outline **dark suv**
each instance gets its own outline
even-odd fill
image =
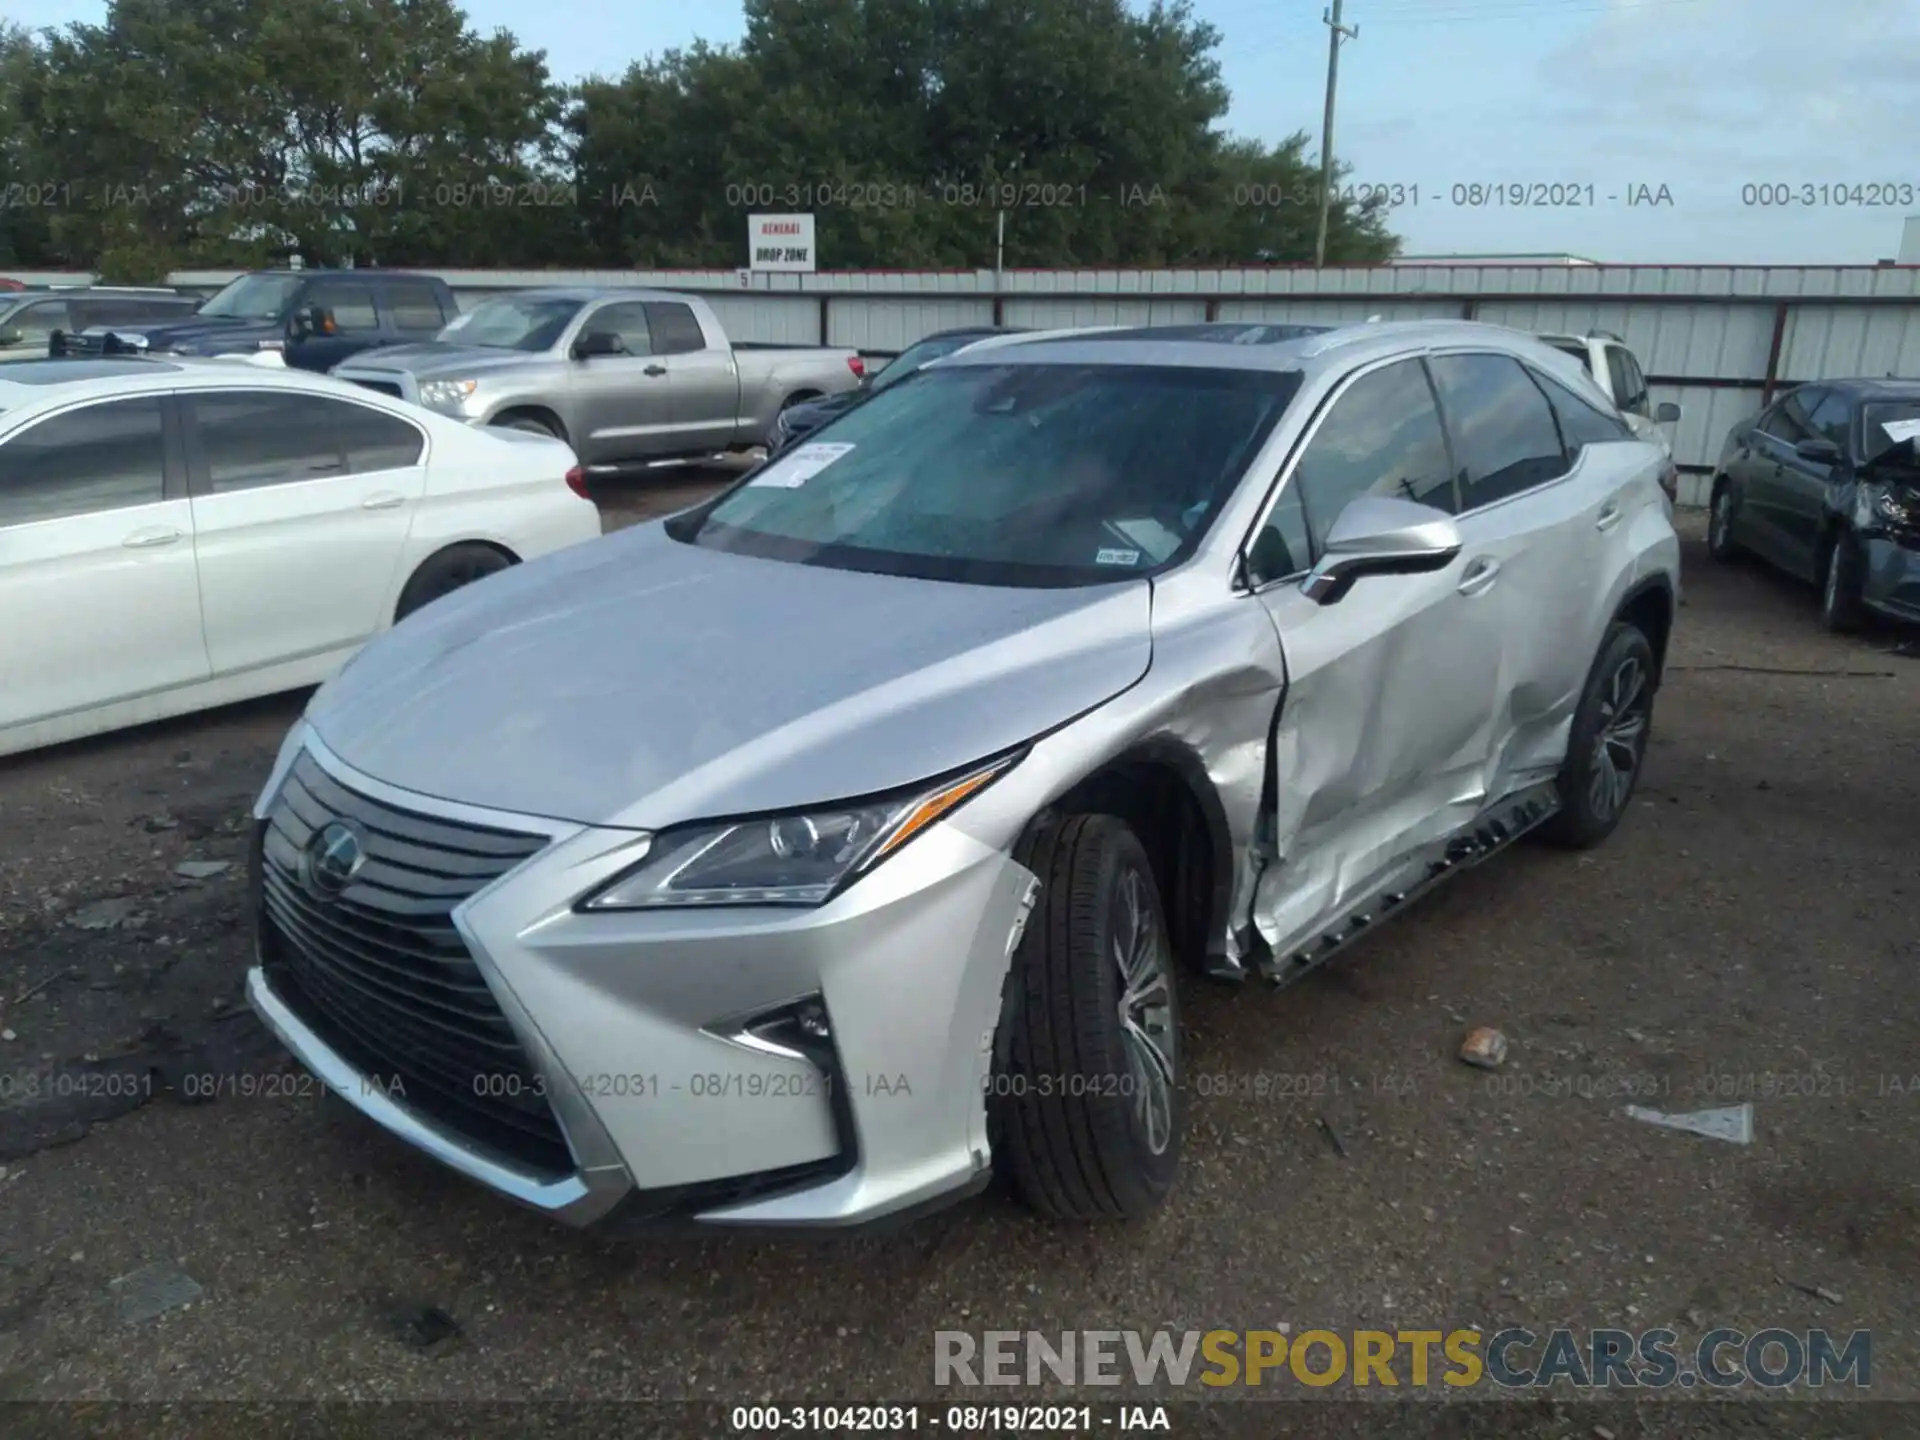
[[[78,286],[50,289],[21,287],[0,292],[0,361],[45,358],[52,335],[98,326],[138,325],[190,316],[199,304],[199,298],[170,289],[93,286]]]
[[[238,276],[191,314],[176,321],[103,327],[66,336],[53,353],[92,355],[128,353],[230,355],[277,350],[289,367],[323,372],[360,351],[373,347],[432,338],[459,310],[450,288],[438,278],[414,273],[373,271],[269,270]]]

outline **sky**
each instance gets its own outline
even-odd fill
[[[1391,219],[1409,255],[1553,252],[1624,263],[1860,264],[1897,256],[1905,217],[1920,215],[1920,0],[1345,0],[1344,22],[1360,33],[1341,49],[1334,155],[1353,169],[1348,183],[1387,188],[1400,202]],[[510,29],[524,45],[544,50],[556,79],[620,73],[629,62],[701,39],[715,45],[737,42],[745,28],[739,0],[541,0],[466,0],[476,29]],[[1322,0],[1194,0],[1193,9],[1223,34],[1218,54],[1234,102],[1225,124],[1235,133],[1271,142],[1305,129],[1318,153],[1328,53]],[[32,28],[102,18],[103,0],[6,0],[7,18]]]

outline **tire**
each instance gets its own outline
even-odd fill
[[[1866,616],[1863,594],[1865,578],[1865,558],[1853,536],[1844,530],[1837,533],[1829,544],[1821,570],[1822,589],[1821,612],[1822,623],[1829,632],[1840,634],[1851,633],[1862,629]]]
[[[396,623],[428,604],[466,585],[508,568],[514,563],[507,555],[486,545],[464,544],[450,547],[431,556],[419,567],[406,584],[396,609]]]
[[[1655,686],[1655,662],[1649,639],[1634,625],[1617,622],[1609,628],[1592,667],[1573,720],[1567,757],[1556,782],[1561,803],[1559,811],[1542,827],[1542,838],[1568,848],[1590,848],[1610,836],[1626,812],[1642,768],[1651,725]]]
[[[561,440],[565,439],[557,424],[529,415],[516,415],[491,422],[497,427],[522,431]]]
[[[1738,560],[1744,552],[1733,537],[1733,528],[1737,513],[1730,483],[1718,487],[1713,493],[1708,532],[1708,550],[1713,559],[1723,563],[1731,563]]]
[[[1040,823],[1018,847],[1014,857],[1040,877],[1040,895],[1007,977],[987,1109],[995,1162],[1021,1198],[1041,1215],[1087,1221],[1133,1218],[1152,1210],[1170,1192],[1178,1167],[1183,1110],[1172,946],[1151,866],[1137,835],[1117,816],[1086,813]],[[1125,995],[1119,954],[1137,955],[1140,1003],[1130,1007],[1132,1031],[1122,1024]],[[1138,919],[1137,943],[1126,945],[1130,914]]]

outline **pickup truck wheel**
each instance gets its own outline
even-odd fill
[[[1822,566],[1822,593],[1821,616],[1824,627],[1832,633],[1850,633],[1860,629],[1865,619],[1863,596],[1865,576],[1865,562],[1858,542],[1849,534],[1842,532],[1835,535],[1828,547]]]
[[[1650,643],[1640,629],[1628,623],[1615,623],[1607,632],[1574,715],[1568,753],[1557,781],[1562,808],[1542,827],[1543,838],[1570,848],[1590,848],[1610,835],[1626,812],[1641,770],[1650,731],[1655,682],[1655,663]]]
[[[1178,1166],[1183,1112],[1172,946],[1149,858],[1132,829],[1114,815],[1080,814],[1041,822],[1016,848],[1014,858],[1038,875],[1042,891],[1007,976],[988,1101],[990,1136],[996,1162],[1022,1199],[1045,1216],[1074,1220],[1126,1219],[1148,1212],[1169,1193]]]
[[[466,585],[507,568],[515,562],[502,552],[485,545],[464,544],[452,546],[429,557],[407,582],[396,608],[396,623],[422,607]]]

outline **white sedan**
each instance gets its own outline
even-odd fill
[[[523,560],[601,535],[601,523],[572,450],[561,441],[510,430],[473,428],[324,375],[173,358],[19,361],[0,373],[0,755],[326,680],[367,639],[442,594]]]

